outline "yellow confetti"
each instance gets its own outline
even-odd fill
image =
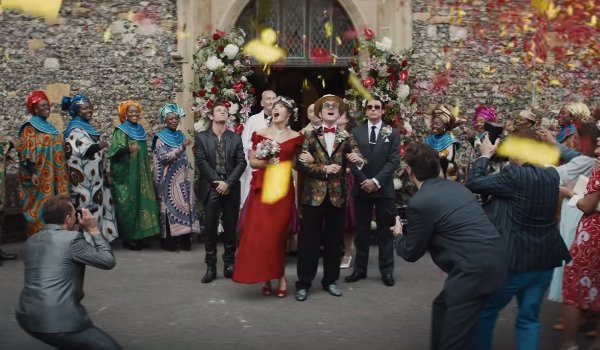
[[[348,81],[349,85],[357,91],[365,100],[369,101],[373,99],[371,94],[368,89],[364,86],[360,80],[355,74],[351,73],[349,76]]]
[[[332,36],[333,30],[333,26],[330,21],[326,22],[324,26],[325,34],[326,38],[328,38]]]
[[[486,67],[482,69],[483,73],[488,74],[494,74],[497,70],[497,68],[489,66]]]
[[[550,5],[548,0],[531,0],[531,4],[537,11],[541,13],[545,13]]]
[[[259,39],[254,39],[248,42],[243,48],[244,52],[254,58],[261,63],[267,65],[278,61],[285,58],[285,51],[281,48],[275,45],[277,38],[277,34],[272,28],[266,28],[261,31]]]
[[[35,16],[43,17],[50,21],[55,21],[58,19],[59,11],[61,6],[62,0],[1,0],[0,8],[17,10],[30,15]]]
[[[587,25],[591,27],[595,27],[597,24],[597,19],[596,15],[593,15],[588,23],[587,21],[586,24]]]
[[[263,190],[262,189],[261,201],[266,204],[272,204],[283,198],[287,195],[289,188],[292,175],[292,161],[283,161],[276,165],[268,164],[265,170]]]
[[[554,3],[550,3],[548,8],[546,11],[546,16],[551,20],[557,17],[558,13],[560,13],[561,7],[559,6],[555,6],[555,4]]]
[[[459,117],[460,109],[460,101],[457,97],[455,100],[455,104],[453,107],[451,112],[454,117],[457,118]]]
[[[111,38],[112,33],[111,28],[112,27],[108,27],[105,31],[103,35],[104,41],[104,42],[108,42]]]
[[[342,45],[342,38],[341,40],[340,36],[336,36],[336,41],[339,47],[340,46]]]
[[[555,146],[542,142],[535,141],[530,139],[521,137],[509,136],[507,139],[500,143],[497,150],[497,154],[501,156],[513,158],[533,164],[542,166],[559,164],[558,163],[560,156],[560,150]]]
[[[573,14],[573,8],[572,6],[568,6],[567,10],[567,14],[570,16],[574,15]]]
[[[511,57],[510,60],[510,62],[514,64],[520,62],[520,58],[518,57]]]
[[[303,81],[303,90],[308,90],[309,86],[308,80],[306,77]]]
[[[180,41],[184,39],[186,39],[190,37],[190,33],[184,30],[178,30],[176,33],[177,40]]]
[[[127,14],[127,20],[133,22],[135,19],[135,13],[131,10],[129,10]]]
[[[452,67],[452,63],[449,61],[448,60],[445,64],[445,66],[446,70],[450,70]]]
[[[549,81],[550,85],[551,86],[562,86],[561,82],[557,79],[553,79]]]

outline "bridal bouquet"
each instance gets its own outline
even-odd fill
[[[257,145],[255,154],[257,159],[262,160],[268,160],[274,158],[276,158],[281,150],[280,144],[273,140],[265,139],[260,142]]]

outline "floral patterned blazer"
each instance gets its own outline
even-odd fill
[[[348,190],[346,180],[346,167],[350,164],[345,155],[354,152],[360,154],[360,150],[354,137],[346,131],[336,128],[336,134],[331,157],[328,154],[322,127],[306,133],[301,146],[298,152],[308,151],[312,156],[315,159],[313,163],[307,164],[296,160],[296,169],[305,174],[305,178],[304,187],[301,196],[301,204],[313,206],[318,206],[322,204],[328,193],[332,204],[337,207],[345,207],[348,194]],[[340,171],[336,174],[327,174],[324,167],[331,164],[336,164],[342,167]],[[367,160],[363,158],[365,162],[366,165]]]

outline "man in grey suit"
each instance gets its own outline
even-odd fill
[[[223,215],[224,269],[224,277],[231,278],[233,273],[236,249],[236,229],[238,220],[240,203],[240,179],[246,167],[246,163],[241,137],[232,131],[227,130],[226,126],[229,116],[227,108],[222,103],[216,103],[211,110],[211,124],[210,128],[197,134],[195,142],[195,158],[197,167],[201,174],[198,199],[203,204],[206,230],[205,235],[205,261],[207,265],[207,269],[201,283],[209,283],[216,278],[217,246],[217,232],[220,216]]]
[[[358,144],[361,154],[368,158],[368,163],[360,169],[355,165],[350,166],[355,179],[352,191],[354,198],[355,213],[357,226],[356,245],[356,257],[353,273],[345,278],[345,282],[351,283],[366,278],[368,264],[372,213],[374,208],[377,227],[377,235],[379,246],[379,267],[383,283],[388,286],[393,286],[395,282],[393,277],[394,259],[393,236],[390,232],[389,227],[395,214],[395,193],[393,183],[393,175],[400,162],[400,135],[389,126],[384,124],[382,120],[385,106],[381,99],[373,99],[366,103],[367,124],[352,129],[352,133]]]
[[[416,261],[429,251],[432,259],[436,265],[448,275],[442,291],[433,302],[432,319],[432,333],[431,350],[472,350],[475,344],[475,333],[480,313],[490,295],[504,286],[507,274],[507,257],[504,241],[481,207],[473,194],[461,184],[439,177],[440,169],[439,156],[433,148],[422,143],[412,143],[406,149],[407,172],[418,190],[408,203],[407,210],[407,224],[398,240],[397,253],[410,263]]]
[[[24,286],[16,312],[16,318],[21,327],[35,338],[60,349],[115,350],[121,348],[109,335],[93,325],[85,309],[80,303],[83,296],[83,286],[85,265],[107,270],[112,269],[115,265],[115,259],[109,244],[102,236],[97,225],[97,219],[86,209],[82,209],[82,214],[76,215],[75,209],[66,196],[54,196],[46,201],[42,208],[42,218],[46,224],[42,230],[27,240],[24,252],[25,274]],[[91,243],[86,242],[84,234],[74,230],[78,223],[91,237]]]

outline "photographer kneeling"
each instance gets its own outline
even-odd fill
[[[24,286],[16,313],[16,317],[21,327],[34,337],[46,343],[61,349],[111,350],[120,349],[119,345],[108,335],[93,325],[85,309],[80,302],[83,297],[83,285],[85,265],[107,270],[112,269],[115,265],[115,258],[109,245],[102,236],[98,228],[97,220],[85,207],[78,216],[68,196],[54,196],[46,201],[42,208],[42,218],[46,224],[42,230],[27,240],[24,252],[25,274]],[[87,243],[82,232],[75,231],[78,223],[92,238],[92,243]]]

